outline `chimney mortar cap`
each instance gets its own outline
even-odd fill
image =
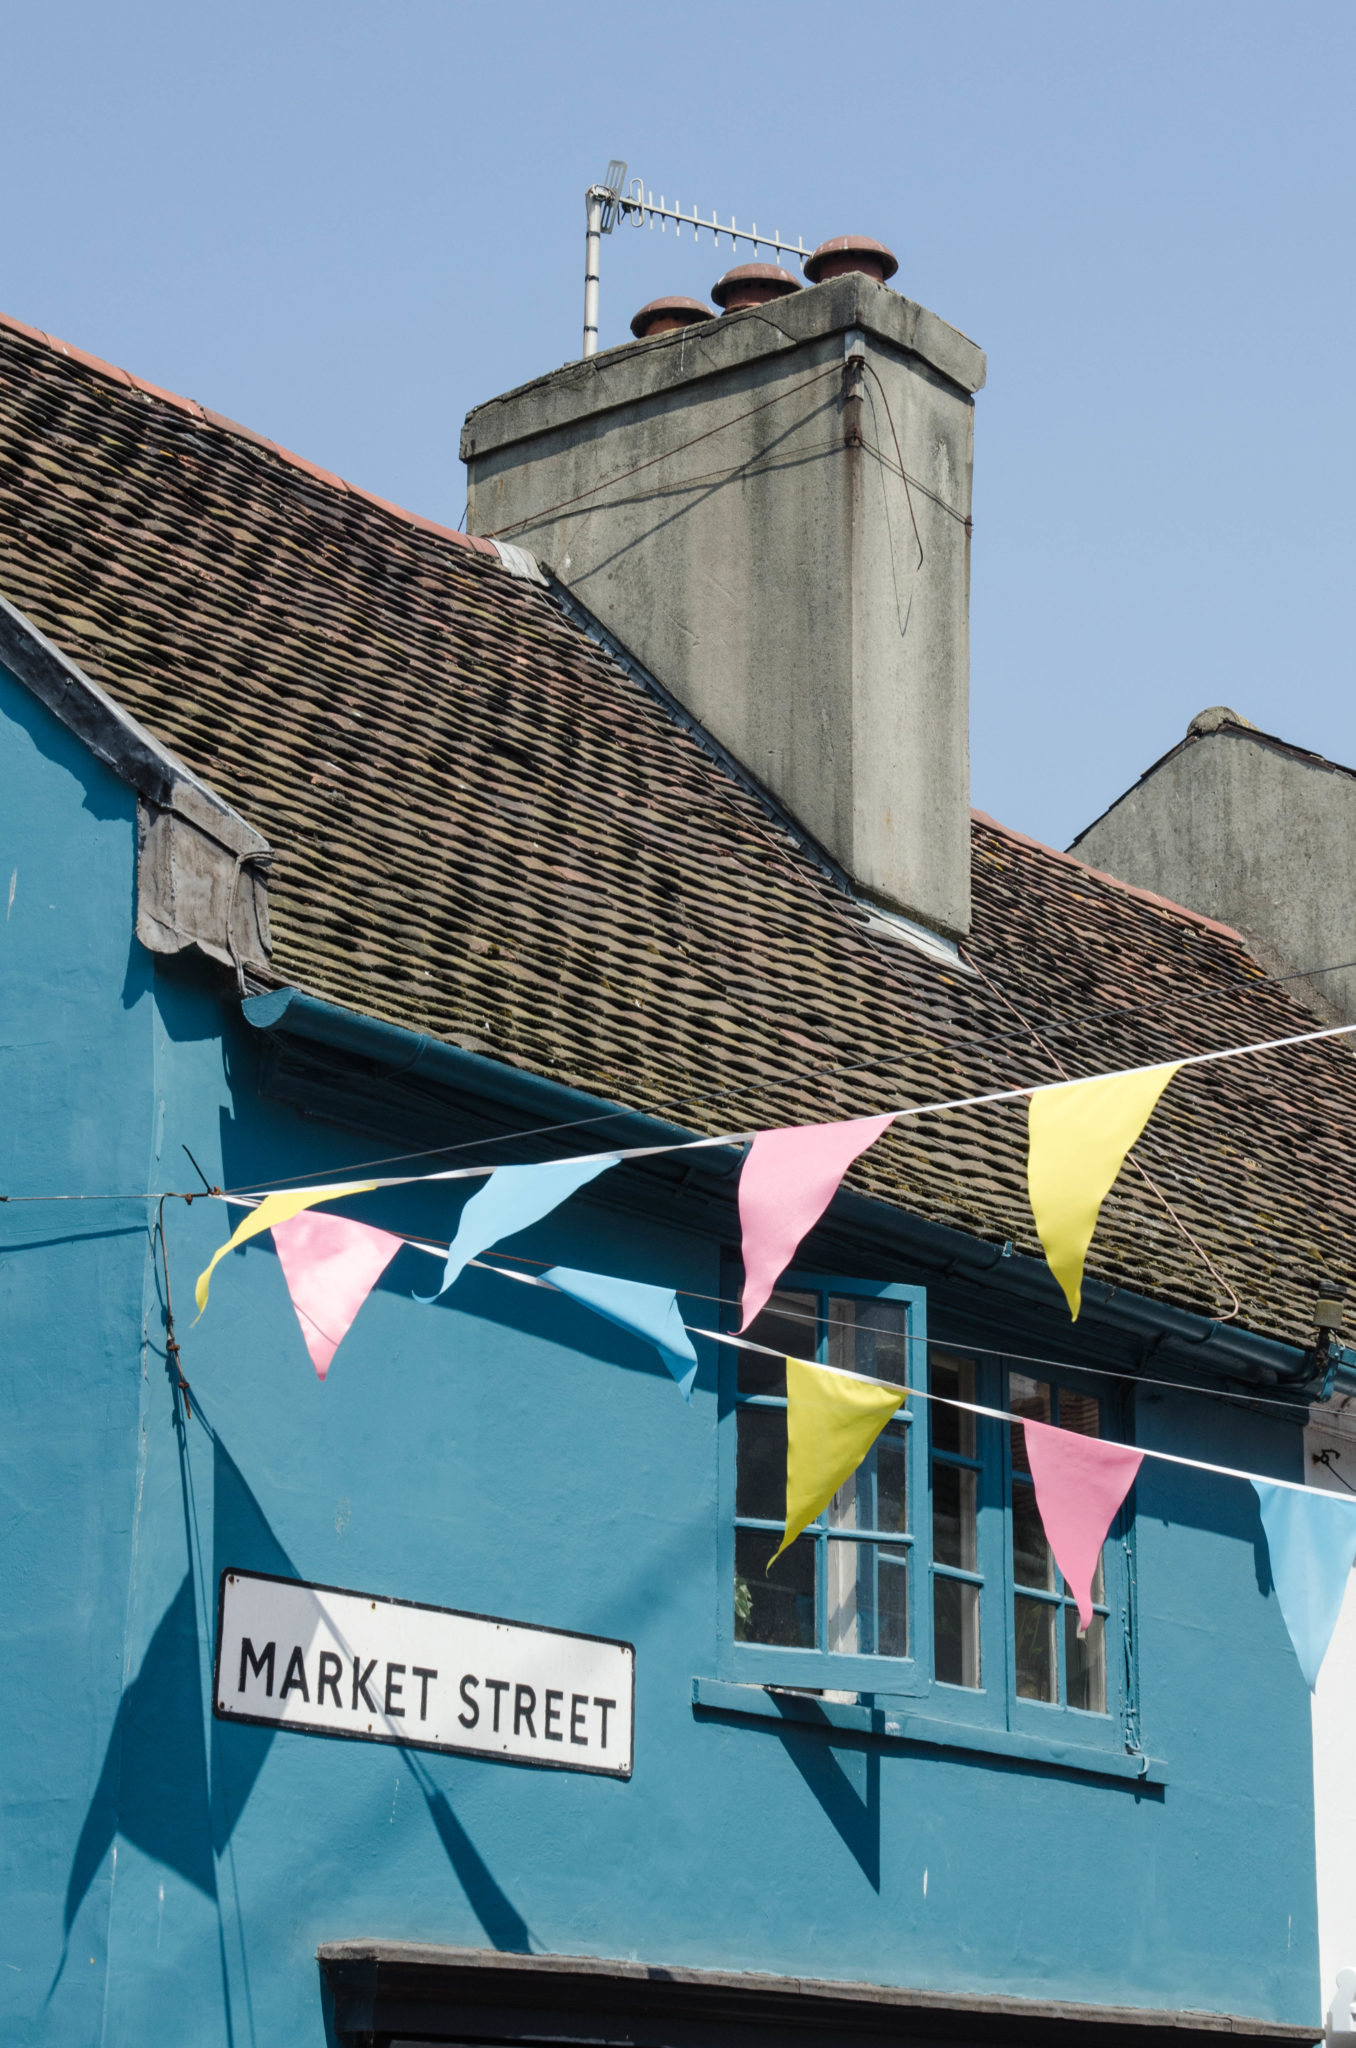
[[[1187,729],[1187,737],[1203,736],[1230,726],[1251,730],[1256,729],[1252,722],[1225,705],[1217,705],[1205,709],[1191,720]]]
[[[664,333],[713,318],[709,307],[693,298],[679,295],[658,298],[649,302],[636,313],[630,324],[631,333],[638,339]]]
[[[857,271],[883,284],[898,271],[898,262],[893,252],[884,244],[870,237],[851,235],[841,235],[822,242],[804,262],[805,275],[813,285],[841,275]]]
[[[733,312],[751,306],[765,303],[801,291],[801,284],[789,272],[774,264],[766,263],[747,263],[734,267],[725,273],[711,289],[711,299],[725,312]]]

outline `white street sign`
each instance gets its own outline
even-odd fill
[[[634,1648],[625,1643],[229,1569],[221,1574],[213,1707],[217,1718],[629,1778],[633,1759]]]

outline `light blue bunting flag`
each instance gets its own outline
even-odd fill
[[[1311,1691],[1316,1687],[1319,1671],[1335,1629],[1356,1551],[1356,1496],[1348,1497],[1314,1489],[1293,1489],[1254,1479],[1270,1556],[1271,1572],[1281,1609],[1303,1673]]]
[[[655,1345],[678,1385],[685,1401],[689,1400],[698,1360],[691,1339],[683,1323],[673,1289],[574,1269],[553,1266],[542,1275],[547,1281],[614,1323]]]
[[[531,1225],[556,1207],[573,1192],[619,1161],[614,1153],[578,1160],[495,1168],[483,1187],[467,1202],[461,1214],[456,1235],[450,1247],[441,1284],[432,1296],[414,1298],[429,1303],[445,1293],[468,1263],[487,1248]]]

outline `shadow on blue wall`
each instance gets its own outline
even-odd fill
[[[1270,1552],[1260,1513],[1260,1503],[1253,1487],[1248,1486],[1243,1518],[1251,1538],[1254,1556],[1254,1571],[1258,1592],[1264,1598],[1269,1597],[1274,1589]]]
[[[833,1747],[802,1729],[789,1726],[780,1731],[784,1750],[874,1890],[880,1891],[880,1754],[875,1745],[845,1744],[837,1755]],[[773,1694],[780,1711],[788,1712],[788,1704]],[[806,1706],[802,1700],[797,1707],[803,1715]]]
[[[301,1574],[278,1540],[253,1493],[198,1403],[195,1418],[212,1439],[214,1473],[212,1567],[209,1597],[215,1602],[223,1570],[235,1568],[297,1579]],[[219,1855],[225,1847],[246,1804],[275,1736],[271,1730],[214,1719],[211,1723],[211,1811],[213,1848]],[[215,1603],[210,1624],[215,1630]]]
[[[434,1783],[421,1754],[406,1750],[401,1752],[426,1803],[428,1813],[452,1867],[488,1941],[498,1950],[525,1953],[533,1951],[533,1939],[527,1923],[501,1888],[451,1808],[446,1796]]]
[[[136,1679],[125,1689],[108,1742],[104,1762],[74,1855],[65,1898],[64,1933],[67,1940],[80,1907],[117,1834],[174,1870],[213,1900],[217,1891],[209,1822],[209,1795],[199,1670],[197,1616],[191,1573],[187,1572],[151,1639]]]
[[[855,1746],[837,1753],[822,1740],[788,1729],[782,1732],[783,1748],[875,1892],[880,1892],[880,1755],[877,1747]]]
[[[275,1736],[271,1730],[212,1719],[210,1761],[204,1734],[198,1614],[192,1572],[188,1570],[156,1628],[136,1676],[124,1691],[72,1861],[65,1898],[62,1953],[48,1994],[49,2000],[64,1972],[71,1931],[78,1913],[118,1835],[178,1874],[218,1903],[217,1864],[245,1807]],[[212,1442],[214,1483],[211,1598],[224,1568],[237,1567],[297,1578],[297,1568],[275,1535],[251,1488],[196,1401],[194,1420]],[[402,1751],[446,1856],[488,1941],[503,1951],[529,1952],[534,1944],[527,1924],[490,1871],[418,1752]]]
[[[212,1438],[214,1467],[213,1555],[213,1597],[224,1570],[238,1568],[298,1579],[300,1572],[278,1540],[244,1476],[199,1407],[196,1418]],[[449,1861],[486,1936],[497,1949],[530,1952],[532,1942],[529,1927],[495,1879],[431,1775],[424,1759],[418,1751],[402,1751]],[[211,1745],[211,1794],[212,1844],[220,1856],[245,1806],[274,1739],[273,1730],[213,1719]]]
[[[619,1327],[563,1294],[524,1287],[513,1279],[477,1269],[465,1271],[429,1311],[435,1315],[454,1310],[481,1323],[516,1333],[535,1345],[550,1345],[622,1371],[639,1373],[668,1384],[672,1376],[652,1343]],[[405,1268],[393,1263],[382,1283],[408,1290],[412,1264]],[[626,1274],[633,1271],[614,1254],[598,1259],[593,1270]],[[703,1347],[698,1383],[712,1372]],[[660,1282],[658,1272],[633,1276]],[[416,1283],[425,1276],[417,1272]]]

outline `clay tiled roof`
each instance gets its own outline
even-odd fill
[[[1238,937],[980,818],[974,823],[974,959],[989,983],[879,934],[752,794],[561,612],[549,591],[511,577],[490,549],[385,505],[225,421],[11,323],[0,328],[0,591],[267,836],[275,851],[270,903],[278,980],[708,1132],[859,1112],[1055,1076],[1034,1024],[1073,1074],[1289,1033],[1313,1021],[1282,989],[1264,984]],[[1341,1044],[1188,1072],[1171,1087],[1140,1148],[1146,1164],[1239,1295],[1252,1329],[1305,1343],[1318,1279],[1351,1271],[1356,1063]],[[1023,1190],[1025,1110],[1017,1105],[898,1126],[854,1171],[857,1186],[934,1220],[1037,1252]],[[1089,1269],[1099,1277],[1213,1315],[1227,1299],[1157,1199],[1129,1172],[1109,1198]]]

